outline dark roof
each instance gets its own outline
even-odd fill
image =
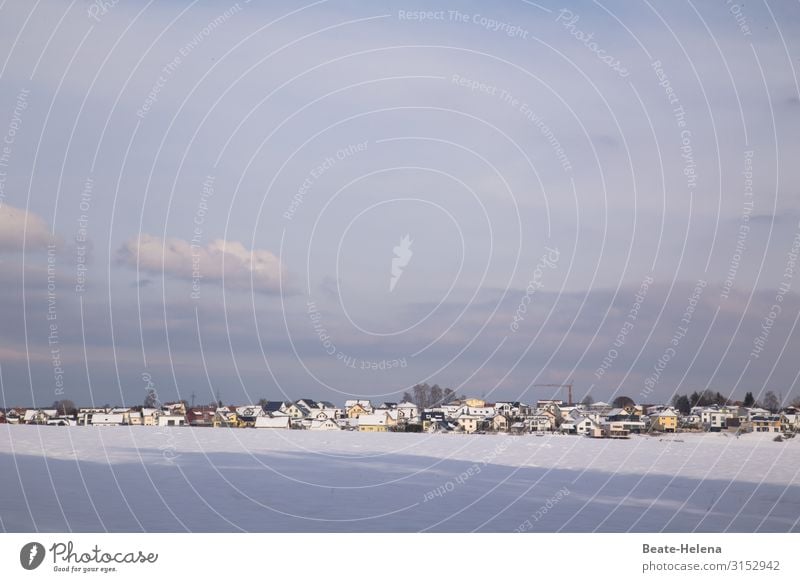
[[[263,405],[263,410],[266,412],[274,412],[279,411],[283,404],[281,401],[269,401]]]

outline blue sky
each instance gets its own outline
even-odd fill
[[[648,402],[707,387],[736,397],[770,390],[796,397],[798,285],[790,258],[800,227],[798,185],[798,8],[778,3],[497,3],[317,3],[125,2],[102,9],[90,2],[8,2],[0,10],[0,130],[7,141],[0,213],[2,395],[6,405],[48,404],[60,396],[82,403],[141,403],[147,373],[163,397],[237,402],[307,396],[339,401],[355,396],[389,400],[419,381],[434,382],[493,400],[549,396],[531,384],[573,381],[576,394],[608,400],[621,393]],[[391,291],[393,251],[408,234],[411,253]],[[48,243],[52,248],[48,291]]]

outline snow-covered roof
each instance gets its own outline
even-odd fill
[[[276,416],[272,417],[266,416],[260,416],[256,418],[254,428],[288,428],[290,423],[290,416]]]
[[[655,414],[649,416],[660,417],[676,417],[678,416],[676,412],[672,409],[666,409],[662,411]]]
[[[385,425],[387,422],[387,416],[384,412],[383,414],[369,414],[361,415],[358,419],[358,424],[366,426],[367,425]]]
[[[91,421],[92,425],[101,424],[110,424],[115,425],[123,423],[123,414],[94,414]]]

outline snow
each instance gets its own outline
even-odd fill
[[[773,443],[773,435],[680,434],[661,437],[635,436],[627,440],[593,439],[571,436],[411,434],[170,427],[45,427],[0,425],[0,530],[15,532],[42,531],[290,531],[311,532],[342,531],[572,531],[709,532],[800,531],[800,438]]]

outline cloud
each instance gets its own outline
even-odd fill
[[[34,250],[45,248],[53,239],[51,232],[46,222],[40,217],[32,212],[2,203],[0,207],[0,251],[18,251],[23,249]]]
[[[262,249],[247,249],[241,242],[216,239],[204,246],[192,244],[186,240],[175,238],[164,239],[148,234],[142,234],[125,243],[117,252],[118,259],[123,263],[151,273],[169,275],[184,279],[221,282],[230,287],[253,290],[269,293],[279,292],[281,277],[285,278],[285,273],[279,259],[270,251]]]

